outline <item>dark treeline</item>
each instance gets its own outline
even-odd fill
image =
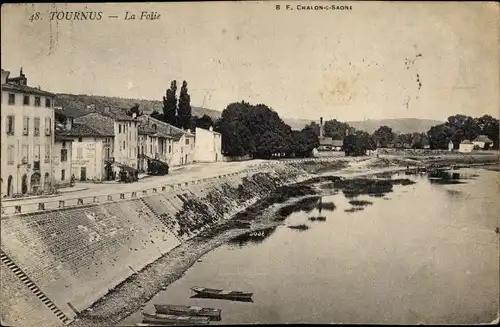
[[[155,111],[150,116],[184,129],[193,129],[197,127],[208,129],[212,127],[222,134],[222,149],[224,154],[230,156],[251,156],[255,158],[269,158],[277,154],[288,157],[303,157],[310,156],[313,150],[319,146],[320,125],[313,121],[303,129],[299,131],[292,130],[279,116],[275,111],[263,104],[253,105],[245,102],[231,103],[224,109],[220,118],[215,123],[209,115],[203,115],[202,117],[192,116],[191,109],[191,101],[186,81],[183,82],[177,99],[177,82],[174,80],[166,91],[163,101],[162,113]],[[487,115],[478,118],[462,115],[453,115],[444,123],[433,127],[425,133],[414,133],[400,134],[393,132],[389,126],[381,126],[372,134],[357,130],[346,123],[333,119],[324,122],[323,131],[323,137],[330,137],[334,140],[343,140],[343,148],[347,155],[363,155],[368,150],[374,150],[379,147],[386,147],[420,149],[426,148],[435,149],[448,149],[449,141],[453,142],[456,149],[463,140],[472,141],[480,135],[485,135],[494,142],[494,147],[498,150],[499,138],[499,120]],[[132,110],[138,112],[138,107]]]

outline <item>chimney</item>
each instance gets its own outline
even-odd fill
[[[323,138],[323,132],[324,134],[323,127],[324,129],[323,124],[323,117],[320,117],[320,133],[319,138]]]
[[[10,74],[10,72],[6,70],[2,69],[1,72],[1,84],[6,84],[7,82],[7,80]]]

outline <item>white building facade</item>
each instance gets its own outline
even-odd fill
[[[196,128],[195,133],[195,145],[194,162],[214,162],[223,161],[221,150],[222,145],[222,141],[221,134],[217,132],[213,131],[212,126],[208,130],[200,128]]]
[[[2,69],[1,76],[1,188],[1,197],[11,197],[15,195],[23,195],[36,194],[50,189],[54,183],[52,160],[54,149],[54,111],[53,106],[55,95],[51,93],[27,85],[27,79],[21,70],[20,77],[9,78],[10,73]]]

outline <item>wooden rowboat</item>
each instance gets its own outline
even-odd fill
[[[153,314],[143,313],[144,318],[143,319],[143,323],[170,325],[177,325],[181,324],[184,325],[205,324],[209,324],[209,317],[199,317],[183,316],[163,314]]]
[[[181,316],[191,316],[208,317],[212,320],[220,320],[221,316],[221,309],[209,308],[185,305],[175,305],[163,304],[165,305],[158,304],[154,304],[155,309],[157,314],[163,314]]]
[[[191,287],[191,290],[197,294],[206,297],[220,299],[248,300],[252,298],[253,293],[248,292],[234,291],[227,291],[219,289],[214,289],[202,287]]]

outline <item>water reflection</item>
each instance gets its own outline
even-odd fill
[[[265,239],[269,237],[275,232],[276,228],[277,227],[273,227],[261,230],[243,234],[230,240],[228,243],[232,245],[237,245],[238,247],[242,247],[246,245],[253,244],[257,244],[262,243]]]
[[[310,197],[300,200],[293,204],[285,206],[278,210],[278,215],[282,220],[294,213],[298,212],[302,212],[309,213],[315,210],[319,210],[319,214],[323,210],[331,212],[335,210],[335,204],[332,202],[323,202],[323,197],[314,196],[316,197]]]
[[[448,185],[453,184],[462,184],[460,173],[456,172],[452,172],[441,170],[436,170],[428,173],[428,178],[431,184],[436,184]]]

